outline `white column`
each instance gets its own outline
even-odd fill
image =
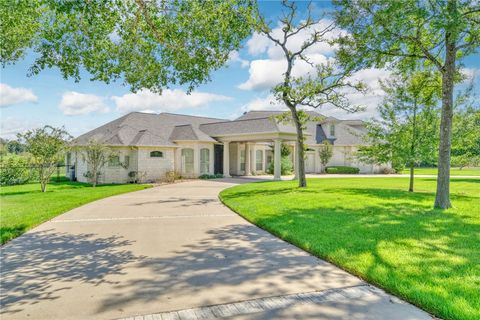
[[[229,155],[230,154],[229,150],[229,146],[230,142],[228,141],[224,141],[223,144],[223,173],[224,177],[231,177],[230,174],[230,170],[229,166],[230,162]]]
[[[274,142],[274,180],[281,180],[281,139],[275,139]]]
[[[214,172],[214,144],[212,144],[209,148],[209,170],[210,174],[213,174]]]
[[[251,167],[250,150],[250,144],[247,142],[245,145],[245,176],[250,176],[251,174]]]
[[[175,148],[174,151],[174,170],[179,173],[181,173],[182,168],[181,163],[181,148]],[[136,155],[137,159],[137,172],[138,170],[138,150]]]
[[[194,176],[199,176],[200,174],[200,146],[197,142],[194,146]]]
[[[255,173],[256,169],[256,146],[255,144],[251,144],[250,150],[251,154],[251,168],[250,172],[253,173]]]

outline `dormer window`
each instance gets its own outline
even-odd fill
[[[330,136],[333,137],[335,136],[335,126],[334,124],[330,124]]]
[[[153,151],[151,152],[150,153],[150,157],[153,158],[163,158],[164,156],[162,151]]]

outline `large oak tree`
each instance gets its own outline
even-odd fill
[[[45,68],[58,67],[64,77],[79,80],[84,68],[91,75],[91,79],[107,82],[120,80],[134,91],[144,89],[160,92],[163,88],[173,84],[186,85],[190,89],[209,80],[212,71],[224,65],[231,51],[240,47],[241,41],[251,33],[256,3],[250,0],[170,0],[104,0],[100,1],[68,0],[50,0],[22,1],[0,0],[0,58],[3,65],[13,63],[29,52],[36,58],[28,72],[35,75]]]
[[[451,208],[449,194],[451,138],[453,111],[453,98],[456,75],[459,71],[462,59],[478,51],[480,43],[480,3],[474,0],[437,0],[433,1],[413,0],[392,1],[388,0],[334,0],[336,7],[336,20],[339,25],[347,30],[349,34],[340,40],[342,61],[347,65],[354,65],[357,69],[371,66],[386,67],[409,68],[418,63],[434,67],[442,74],[442,106],[440,132],[437,187],[434,208]]]

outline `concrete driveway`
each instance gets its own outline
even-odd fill
[[[217,196],[221,190],[246,180],[225,179],[216,181],[193,181],[163,186],[100,200],[70,211],[36,228],[1,248],[1,319],[115,319],[136,316],[140,319],[206,319],[228,317],[243,319],[307,319],[429,319],[428,314],[367,285],[359,279],[280,240],[247,222],[220,203]]]

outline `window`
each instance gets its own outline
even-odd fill
[[[245,171],[245,150],[241,150],[240,153],[240,169],[241,171]]]
[[[71,165],[71,162],[72,156],[70,152],[67,153],[66,165],[69,166]]]
[[[125,168],[129,168],[130,156],[126,155],[124,158],[124,166]]]
[[[194,150],[190,148],[185,148],[187,149],[182,149],[181,154],[182,160],[182,164],[183,172],[187,174],[193,174],[194,168]]]
[[[335,126],[334,124],[330,124],[330,136],[333,137],[335,136]]]
[[[263,169],[263,151],[261,150],[256,150],[256,170],[258,171],[262,171]]]
[[[111,167],[119,167],[121,165],[120,161],[120,157],[117,155],[113,156],[112,155],[109,159],[108,166]]]
[[[161,151],[153,151],[151,152],[150,153],[150,157],[155,158],[163,158],[163,152]]]
[[[209,173],[210,157],[210,150],[207,148],[202,148],[200,151],[200,174]]]

